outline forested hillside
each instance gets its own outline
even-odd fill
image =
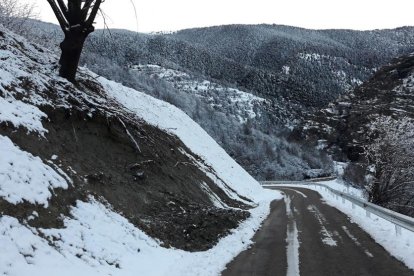
[[[368,31],[364,32],[344,30],[309,30],[287,26],[269,25],[232,25],[207,28],[185,30],[169,34],[141,34],[123,30],[97,31],[87,42],[82,63],[96,72],[131,87],[142,90],[151,95],[169,102],[182,109],[202,126],[241,164],[258,179],[300,179],[308,175],[322,175],[331,173],[330,159],[322,153],[306,145],[304,141],[288,141],[289,131],[306,116],[353,89],[371,76],[378,68],[397,56],[414,50],[414,29],[410,27],[388,30]],[[56,47],[60,41],[60,30],[53,25],[37,22],[32,29],[31,39],[50,47]]]
[[[200,29],[184,30],[169,36],[207,50],[214,55],[223,56],[245,67],[242,74],[232,71],[232,79],[240,85],[259,93],[269,93],[271,97],[281,95],[306,106],[323,106],[350,88],[367,79],[376,68],[386,63],[391,59],[413,49],[414,37],[413,28],[402,28],[391,30],[368,31],[364,32],[345,30],[310,30],[286,26],[270,25],[231,25]]]

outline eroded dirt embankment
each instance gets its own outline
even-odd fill
[[[64,226],[62,220],[63,216],[70,216],[70,207],[75,205],[77,200],[87,200],[90,195],[109,205],[118,212],[122,213],[128,220],[151,236],[160,239],[165,245],[192,251],[210,249],[219,239],[249,215],[247,211],[216,208],[200,185],[204,183],[228,206],[246,209],[246,205],[231,199],[208,178],[191,159],[187,154],[199,160],[183,143],[174,136],[138,120],[125,112],[106,112],[104,108],[70,98],[71,108],[44,106],[39,108],[49,117],[42,123],[48,132],[43,139],[36,134],[26,133],[26,129],[16,129],[4,123],[0,125],[0,134],[7,136],[22,149],[40,157],[45,163],[49,161],[58,166],[72,179],[73,183],[68,190],[56,189],[48,207],[32,205],[26,202],[16,205],[9,204],[4,200],[0,200],[0,209],[2,213],[16,217],[23,221],[35,210],[40,217],[26,222],[32,226],[46,228]],[[78,84],[92,93],[102,93],[99,87],[86,82]],[[53,90],[49,97],[53,97]]]

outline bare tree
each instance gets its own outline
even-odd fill
[[[35,11],[35,4],[26,3],[18,0],[0,0],[0,24],[9,29],[17,33],[21,34],[26,30],[27,24],[26,24],[29,19],[36,19],[37,15]]]
[[[94,31],[94,21],[101,5],[104,0],[47,0],[49,3],[64,33],[64,39],[60,46],[62,53],[59,61],[60,67],[59,74],[70,81],[74,82],[82,50],[87,36]]]

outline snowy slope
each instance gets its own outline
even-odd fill
[[[6,129],[10,126],[37,135],[41,139],[47,139],[49,130],[45,126],[48,117],[40,108],[65,108],[71,106],[70,97],[81,98],[90,105],[110,110],[112,105],[120,109],[107,112],[132,112],[138,120],[143,119],[148,123],[176,135],[197,156],[202,158],[194,161],[229,197],[254,206],[250,211],[250,216],[228,235],[220,239],[217,245],[208,251],[191,253],[161,246],[161,242],[147,235],[114,210],[105,200],[91,195],[84,201],[78,200],[75,206],[70,207],[70,215],[63,217],[64,228],[44,228],[31,226],[27,223],[40,215],[35,211],[22,220],[0,211],[0,274],[11,275],[217,275],[233,257],[248,246],[255,231],[268,214],[270,201],[281,197],[278,193],[264,191],[257,182],[221,149],[211,137],[179,109],[141,93],[102,78],[97,79],[104,89],[104,95],[90,95],[55,75],[56,57],[6,30],[0,26],[0,56],[2,60],[0,64],[0,125]],[[68,175],[55,164],[57,156],[53,156],[48,160],[44,160],[19,147],[8,137],[0,135],[0,203],[17,205],[24,201],[27,207],[47,208],[51,197],[57,189],[67,189],[74,185]],[[94,80],[96,76],[82,68],[82,79]],[[57,92],[51,97],[46,97],[52,86]],[[93,116],[94,108],[82,107]]]
[[[0,135],[0,197],[13,204],[20,203],[24,200],[34,204],[41,204],[47,207],[48,200],[51,196],[49,189],[58,188],[62,188],[67,189],[68,187],[66,180],[49,166],[43,163],[41,159],[17,148],[9,138]]]

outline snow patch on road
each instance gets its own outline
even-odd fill
[[[284,188],[280,188],[283,190],[287,190],[292,191],[300,195],[305,198],[307,198],[307,196],[303,193],[295,189]]]
[[[299,245],[298,232],[296,223],[292,209],[290,196],[284,195],[284,199],[286,207],[286,213],[288,217],[289,221],[287,228],[287,236],[286,240],[287,244],[287,276],[300,276],[299,263],[300,263],[299,256]]]
[[[300,274],[299,263],[299,243],[297,226],[295,221],[292,222],[292,223],[288,225],[287,236],[287,240],[286,238],[287,244],[287,276],[299,276]]]
[[[290,197],[286,195],[285,197],[284,195],[284,199],[286,207],[286,213],[288,217],[289,218],[293,219],[293,214],[291,205],[291,201]]]
[[[365,248],[364,248],[355,236],[351,234],[351,233],[346,226],[342,226],[342,228],[346,234],[357,246],[362,248],[365,254],[369,257],[374,257],[372,253],[370,252]]]
[[[337,246],[337,242],[334,238],[334,237],[333,233],[332,233],[326,229],[325,224],[327,224],[327,220],[326,219],[316,206],[312,205],[311,205],[307,207],[307,208],[315,217],[318,221],[321,227],[322,242],[327,245],[332,246]]]

